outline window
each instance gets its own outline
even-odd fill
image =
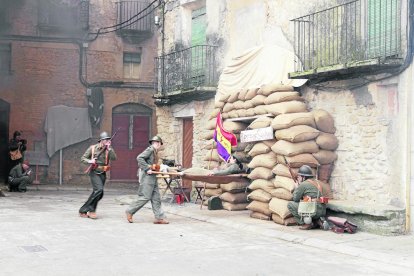
[[[123,68],[124,78],[129,79],[139,79],[141,74],[141,53],[132,53],[124,52],[123,57]]]
[[[11,72],[11,45],[10,43],[8,44],[0,44],[0,74],[4,75],[6,74],[10,74]]]

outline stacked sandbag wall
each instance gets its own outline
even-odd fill
[[[223,208],[230,211],[245,210],[247,205],[246,188],[249,184],[245,182],[233,182],[225,184],[216,184],[206,183],[206,188],[204,192],[205,201],[203,203],[204,205],[208,205],[208,199],[212,196],[220,196],[223,204]],[[208,134],[205,136],[206,144],[205,148],[207,153],[204,159],[204,168],[211,170],[222,169],[226,166],[225,162],[219,157],[213,137],[216,124],[216,116],[219,111],[218,109],[210,115],[210,119],[207,124]],[[244,151],[246,144],[240,143],[240,132],[246,129],[247,124],[240,122],[225,121],[222,126],[228,131],[232,133],[237,137],[238,145],[232,148],[233,153],[246,167],[250,160],[248,155]]]
[[[252,202],[246,207],[251,211],[251,217],[268,220],[273,219],[276,223],[284,224],[285,220],[291,216],[287,208],[287,204],[292,198],[292,193],[294,189],[294,183],[286,163],[290,164],[295,173],[301,165],[306,164],[312,167],[321,180],[328,182],[333,163],[337,159],[334,151],[339,143],[334,135],[335,131],[333,119],[325,110],[315,110],[309,113],[303,98],[291,86],[275,85],[265,85],[258,89],[244,89],[237,91],[217,104],[223,108],[223,118],[236,118],[263,115],[255,120],[249,125],[247,129],[255,129],[271,126],[275,132],[275,140],[270,140],[253,143],[249,148],[248,154],[252,159],[248,166],[252,170],[248,177],[253,181],[249,186],[250,193],[247,198]]]

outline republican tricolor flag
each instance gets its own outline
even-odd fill
[[[216,126],[214,134],[214,140],[216,141],[217,145],[217,151],[219,155],[224,161],[228,162],[229,159],[231,155],[231,150],[232,146],[237,146],[237,139],[235,135],[225,130],[222,124],[222,120],[221,113],[219,112],[216,119]]]

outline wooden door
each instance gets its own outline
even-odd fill
[[[193,147],[193,122],[192,118],[187,118],[183,119],[183,157],[182,164],[183,168],[188,168],[192,167]],[[190,189],[191,190],[192,185],[192,181],[188,180],[183,180],[183,186]]]
[[[111,180],[116,180],[137,181],[137,173],[138,165],[136,159],[137,155],[141,153],[150,144],[148,144],[150,129],[150,117],[148,116],[129,114],[113,114],[113,132],[119,129],[113,140],[113,146],[117,155],[117,160],[113,162],[111,166]]]

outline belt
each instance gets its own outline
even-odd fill
[[[95,170],[103,172],[106,172],[110,170],[110,166],[109,165],[107,166],[98,166]]]

